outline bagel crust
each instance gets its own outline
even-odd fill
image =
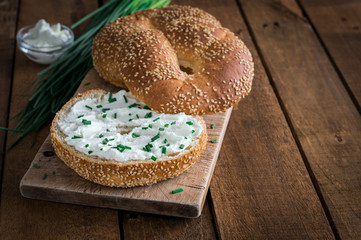
[[[57,155],[67,165],[84,178],[93,182],[106,186],[127,188],[128,187],[140,186],[152,184],[166,179],[175,177],[188,169],[193,165],[205,148],[207,137],[205,124],[202,118],[196,117],[202,122],[203,130],[199,138],[198,144],[194,145],[191,149],[176,157],[171,159],[155,161],[151,160],[139,161],[131,161],[123,163],[117,162],[113,160],[104,159],[90,155],[86,155],[81,152],[77,151],[74,147],[67,144],[64,139],[64,135],[59,128],[58,123],[64,116],[69,109],[78,101],[96,95],[103,95],[107,93],[102,90],[98,89],[88,91],[73,98],[63,106],[61,110],[56,115],[51,126],[51,136],[52,144]]]
[[[211,15],[199,9],[186,6],[171,5],[167,7],[147,10],[138,12],[132,15],[120,18],[105,26],[95,37],[92,50],[94,67],[105,80],[117,86],[128,88],[135,96],[156,111],[166,113],[176,113],[183,112],[194,115],[212,114],[223,111],[235,105],[250,92],[254,75],[254,66],[251,54],[246,45],[229,30],[221,26],[220,22]],[[182,71],[180,66],[191,69],[191,72]]]

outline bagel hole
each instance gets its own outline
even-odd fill
[[[185,72],[186,73],[189,75],[193,75],[194,73],[193,67],[192,69],[193,64],[185,60],[179,59],[178,60],[179,66],[181,71]]]

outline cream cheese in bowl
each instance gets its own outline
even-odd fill
[[[56,60],[74,41],[74,36],[71,30],[67,27],[59,23],[52,25],[48,24],[44,19],[40,19],[35,25],[28,26],[23,28],[18,32],[17,36],[17,40],[18,46],[26,55],[29,59],[35,62],[42,64],[49,64]]]

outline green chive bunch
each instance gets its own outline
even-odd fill
[[[93,39],[100,29],[109,23],[122,16],[128,15],[140,10],[161,7],[168,5],[171,0],[111,0],[70,27],[74,28],[93,16],[94,17],[85,32],[72,44],[68,50],[49,66],[42,71],[38,73],[39,78],[32,88],[37,88],[24,109],[13,118],[19,119],[15,129],[11,129],[0,127],[0,129],[9,130],[20,133],[17,140],[11,145],[13,146],[18,142],[28,133],[34,130],[38,130],[45,124],[52,119],[54,115],[73,95],[81,82],[93,65],[91,53]]]

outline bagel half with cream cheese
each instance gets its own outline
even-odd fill
[[[200,117],[189,116],[183,113],[177,114],[166,114],[154,112],[130,93],[123,90],[113,94],[97,89],[79,94],[64,105],[54,118],[51,128],[51,137],[53,146],[57,155],[71,168],[84,178],[102,185],[116,187],[131,187],[150,184],[179,175],[192,166],[204,149],[206,144],[207,135],[204,120]]]
[[[228,29],[221,26],[220,22],[211,15],[199,9],[186,6],[171,5],[167,7],[141,11],[128,16],[119,18],[101,29],[94,39],[92,53],[94,67],[105,80],[117,86],[129,89],[135,96],[156,111],[166,113],[176,113],[183,112],[194,115],[212,114],[223,111],[235,105],[250,92],[254,75],[254,66],[251,54],[243,42]],[[183,71],[180,67],[189,68]]]

